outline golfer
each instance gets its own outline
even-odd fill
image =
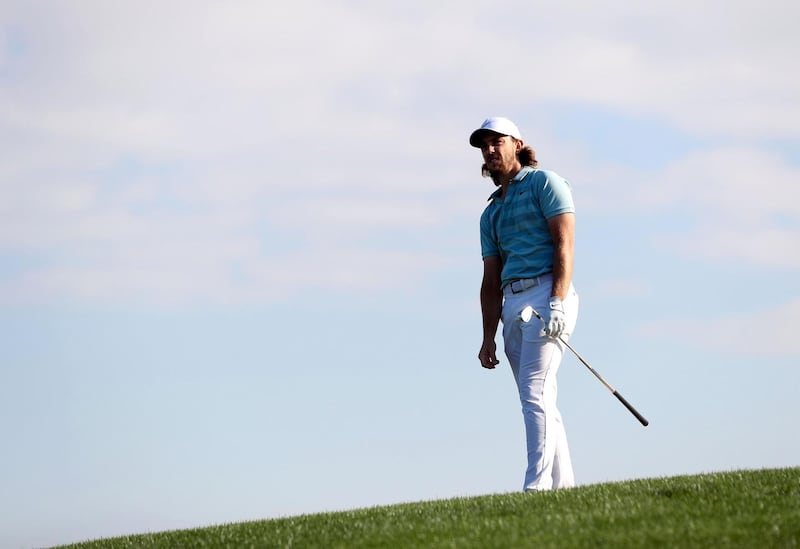
[[[480,219],[480,237],[484,268],[480,296],[483,325],[483,340],[478,356],[483,368],[494,369],[498,363],[495,339],[498,324],[502,319],[504,348],[517,385],[525,424],[528,461],[523,490],[530,491],[572,487],[575,483],[564,425],[556,404],[557,394],[556,376],[566,348],[558,338],[568,339],[576,324],[579,300],[572,283],[575,215],[571,189],[567,181],[554,172],[538,169],[534,150],[525,144],[516,125],[506,118],[487,118],[470,136],[470,144],[481,150],[483,160],[482,175],[491,177],[496,187]],[[527,323],[521,319],[521,311],[529,305],[539,312],[544,322],[534,318]]]

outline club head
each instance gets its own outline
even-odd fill
[[[521,320],[526,323],[530,321],[534,314],[534,310],[531,306],[527,306],[521,311],[520,316]]]

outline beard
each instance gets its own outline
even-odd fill
[[[522,166],[518,157],[511,159],[505,159],[501,156],[493,156],[484,160],[482,167],[482,176],[491,178],[496,186],[500,186],[504,180],[511,179]]]
[[[504,166],[501,158],[489,158],[482,166],[482,175],[485,177],[491,177],[495,184],[499,186],[501,184],[497,179],[505,173]]]
[[[481,168],[481,172],[483,177],[491,178],[496,186],[500,186],[501,184],[499,177],[502,173],[501,171],[497,170],[490,170],[487,164],[485,162]]]

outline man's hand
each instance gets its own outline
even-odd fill
[[[478,357],[483,367],[487,369],[494,369],[499,362],[496,356],[496,343],[492,340],[490,341],[484,341],[484,342],[479,352]]]
[[[559,338],[562,334],[566,326],[566,319],[562,301],[563,300],[553,295],[550,299],[549,304],[543,315],[544,325],[544,330],[546,335],[553,338]]]

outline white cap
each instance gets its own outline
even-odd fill
[[[510,120],[503,117],[490,117],[485,120],[480,127],[471,134],[469,142],[474,147],[481,148],[484,136],[488,133],[492,133],[509,136],[513,137],[517,139],[522,139],[518,127]]]

